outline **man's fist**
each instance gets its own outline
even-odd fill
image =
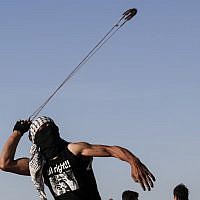
[[[31,123],[31,121],[29,120],[21,120],[17,121],[13,129],[13,131],[19,131],[23,134],[29,130]]]

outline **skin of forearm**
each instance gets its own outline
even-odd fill
[[[28,164],[29,160],[26,158],[22,158],[14,160],[15,155],[17,147],[22,135],[21,134],[19,131],[14,131],[9,137],[3,147],[2,151],[0,155],[0,169],[2,169],[4,171],[10,172],[22,175],[29,175]]]
[[[119,146],[115,146],[99,145],[93,145],[85,144],[85,146],[82,145],[83,151],[82,149],[81,154],[85,156],[102,157],[114,157],[123,161],[125,161],[131,164],[133,164],[137,161],[139,160],[136,156],[131,153],[131,152],[124,148]]]
[[[139,160],[138,158],[129,151],[126,149],[122,147],[116,146],[112,146],[108,148],[108,150],[112,157],[113,157],[117,158],[121,160],[129,163],[132,164]]]
[[[13,173],[21,175],[30,175],[28,167],[28,162],[29,162],[28,158],[21,158],[14,160],[15,155],[16,151],[18,145],[22,135],[21,134],[19,131],[14,131],[9,137],[4,145],[0,155],[0,169],[2,169],[4,171]]]
[[[6,166],[10,164],[11,164],[14,159],[15,154],[17,146],[19,142],[21,137],[21,133],[18,131],[14,131],[9,137],[5,144],[4,145],[2,151],[0,155],[0,161],[1,165]]]

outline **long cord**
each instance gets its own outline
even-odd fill
[[[91,57],[107,42],[118,30],[122,28],[122,26],[134,16],[136,15],[137,11],[135,8],[132,8],[123,13],[122,17],[118,20],[118,21],[99,42],[95,45],[92,49],[82,60],[74,69],[64,80],[43,103],[29,116],[29,120],[31,120],[31,121],[35,119],[41,111],[53,97],[61,88],[67,82],[68,82],[81,67],[88,62]]]

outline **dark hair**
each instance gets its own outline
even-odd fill
[[[176,186],[173,191],[174,197],[175,197],[179,200],[188,200],[189,192],[188,188],[183,184],[180,184]]]
[[[133,191],[127,190],[128,191],[124,191],[122,194],[122,200],[136,200],[138,198],[139,194],[138,193]]]

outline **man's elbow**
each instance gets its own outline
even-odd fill
[[[10,163],[1,158],[0,159],[0,169],[3,171],[9,171],[10,167]]]

